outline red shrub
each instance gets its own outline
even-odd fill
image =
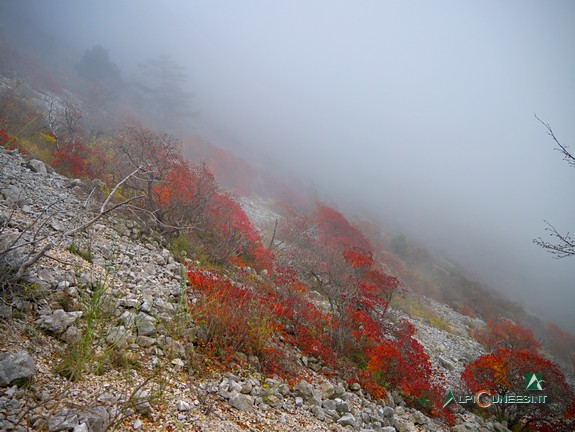
[[[100,176],[105,165],[102,154],[97,153],[90,147],[85,144],[78,141],[75,141],[61,146],[54,154],[53,166],[64,175],[77,178],[96,178]]]
[[[484,346],[489,350],[495,350],[499,348],[504,348],[524,350],[532,350],[536,351],[540,349],[540,344],[535,339],[532,331],[510,321],[511,320],[501,319],[496,321],[488,320],[486,326],[479,330],[472,335]]]
[[[390,386],[399,390],[409,402],[419,405],[421,409],[430,410],[438,405],[443,395],[443,388],[438,384],[442,377],[433,371],[429,358],[423,349],[422,345],[413,338],[414,328],[410,323],[403,322],[396,332],[395,339],[382,339],[380,343],[372,348],[369,352],[369,360],[366,368],[375,384],[386,387]]]
[[[504,396],[510,394],[525,394],[525,374],[530,373],[541,373],[543,377],[543,391],[536,391],[532,394],[545,394],[548,399],[546,403],[514,404],[494,404],[489,407],[508,420],[511,429],[516,425],[528,425],[530,429],[555,431],[568,430],[566,423],[571,404],[575,397],[558,366],[533,351],[503,348],[499,348],[495,352],[483,355],[467,366],[462,374],[462,378],[468,389],[473,393],[484,389],[494,395]]]
[[[280,328],[274,317],[273,309],[265,298],[254,292],[252,288],[238,285],[226,280],[211,272],[195,268],[189,268],[188,279],[191,286],[201,293],[201,297],[191,305],[191,310],[197,322],[208,336],[204,343],[212,347],[222,360],[227,360],[237,351],[257,356],[264,367],[273,350],[271,344],[274,334]]]

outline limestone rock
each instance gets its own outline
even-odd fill
[[[62,309],[54,310],[51,315],[44,315],[39,318],[36,322],[38,326],[55,334],[60,335],[82,315],[82,311],[67,312]]]
[[[348,413],[343,416],[339,419],[338,418],[337,423],[343,426],[350,426],[355,427],[357,423],[356,419],[352,414]]]
[[[253,397],[249,395],[238,393],[234,393],[229,400],[229,404],[233,407],[239,410],[248,412],[253,410],[254,401]]]
[[[34,159],[28,161],[27,166],[29,168],[34,172],[40,174],[46,175],[47,174],[47,170],[46,166],[42,161]]]
[[[8,353],[4,353],[0,354],[0,386],[8,386],[14,384],[21,384],[30,381],[35,372],[35,365],[33,359],[27,351],[23,350],[14,354]]]

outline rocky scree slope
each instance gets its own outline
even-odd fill
[[[406,406],[397,394],[389,393],[386,402],[372,400],[359,386],[319,375],[316,359],[301,358],[306,377],[292,386],[278,378],[265,378],[259,372],[255,361],[237,356],[247,364],[226,373],[211,370],[210,363],[194,354],[194,318],[186,315],[187,289],[182,267],[162,245],[162,240],[151,232],[142,232],[135,222],[111,213],[86,229],[73,235],[63,235],[75,226],[80,226],[93,217],[91,187],[78,180],[65,179],[39,161],[28,159],[17,153],[0,149],[0,250],[2,262],[2,298],[0,305],[0,431],[102,431],[106,430],[279,431],[305,431],[352,430],[393,432],[448,430],[446,426]],[[443,347],[437,364],[452,365],[455,377],[465,354],[478,348],[461,334],[445,336],[418,322],[419,336],[426,346]],[[454,431],[507,431],[503,425],[460,412]],[[11,270],[20,267],[30,254],[37,240],[39,248],[48,241],[54,243],[48,254],[30,266],[21,281],[10,281]],[[446,313],[455,321],[463,319],[452,311]]]

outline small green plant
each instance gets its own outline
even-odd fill
[[[102,328],[108,317],[107,308],[104,304],[107,299],[105,295],[106,287],[105,283],[98,282],[88,294],[85,299],[83,308],[85,321],[85,326],[80,339],[76,342],[70,343],[61,355],[61,360],[55,367],[56,372],[68,379],[72,381],[76,381],[84,374],[95,357],[96,351],[94,345],[100,335]]]
[[[92,253],[88,250],[83,250],[79,247],[76,244],[72,243],[66,249],[73,254],[78,256],[82,258],[86,261],[90,263],[94,262],[93,261]]]
[[[177,260],[182,260],[190,255],[191,249],[191,243],[185,235],[180,233],[180,234],[176,236],[171,238],[168,244],[167,248]]]

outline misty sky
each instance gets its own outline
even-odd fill
[[[135,72],[137,63],[165,52],[189,68],[191,89],[197,93],[196,106],[203,112],[199,123],[223,126],[252,147],[237,148],[249,161],[256,151],[288,170],[346,208],[388,220],[410,237],[440,249],[479,272],[486,280],[502,287],[531,310],[575,330],[575,258],[556,260],[532,244],[533,238],[544,234],[544,218],[563,231],[575,231],[575,170],[565,163],[533,113],[550,123],[563,144],[575,144],[575,2],[571,1],[313,1],[103,1],[56,1],[32,3],[48,33],[79,53],[97,43],[105,46],[126,77]]]

